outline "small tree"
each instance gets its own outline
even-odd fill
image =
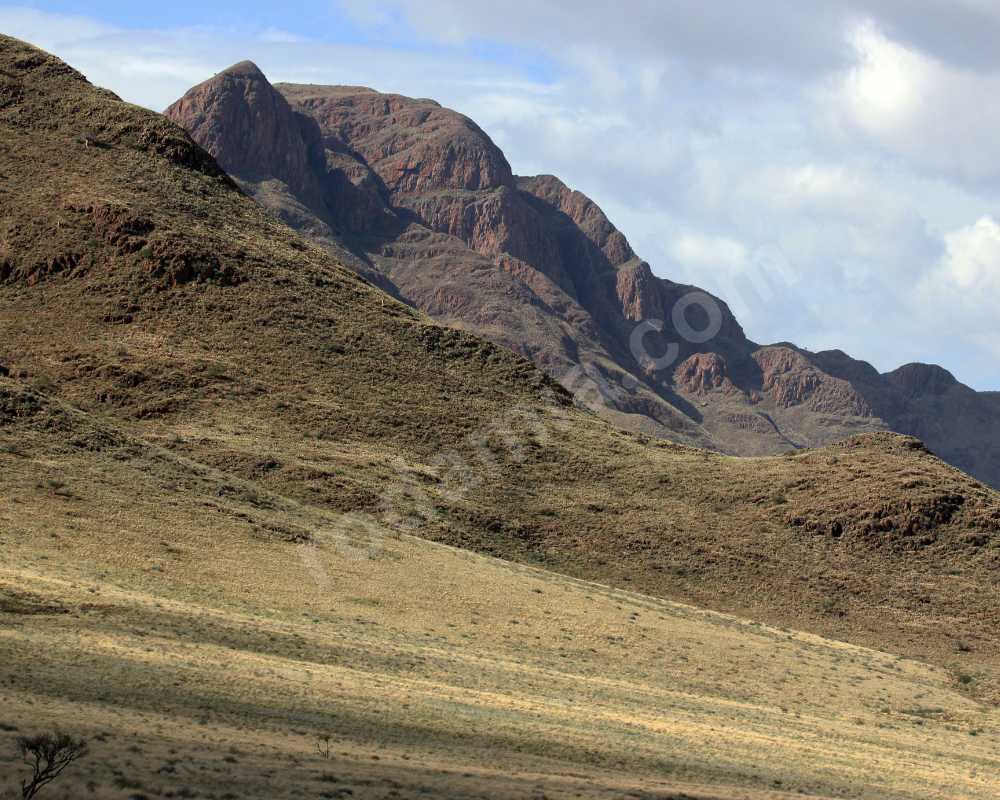
[[[31,778],[21,783],[23,800],[32,800],[42,788],[59,777],[68,766],[87,755],[88,750],[86,740],[77,739],[68,734],[58,732],[54,734],[45,734],[29,737],[19,737],[18,744],[23,761],[32,771]]]

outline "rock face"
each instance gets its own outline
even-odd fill
[[[910,399],[922,397],[940,397],[959,387],[959,383],[950,372],[939,366],[920,364],[908,364],[884,376],[902,395]]]
[[[231,174],[272,177],[284,181],[292,191],[310,196],[318,194],[319,177],[316,167],[322,163],[323,153],[318,127],[310,117],[292,110],[287,101],[273,88],[259,69],[250,62],[242,62],[225,71],[212,80],[193,89],[171,108],[168,115],[184,122],[185,127],[212,152],[217,153],[219,164]]]
[[[366,88],[281,85],[277,87],[298,108],[315,119],[323,131],[328,149],[338,150],[349,147],[382,181],[395,200],[446,189],[471,191],[513,187],[514,181],[510,166],[503,154],[474,122],[429,100],[414,100],[396,95],[384,95]]]
[[[832,376],[820,370],[802,353],[792,347],[764,347],[753,354],[754,359],[761,368],[762,388],[764,394],[771,397],[782,408],[805,406],[820,413],[860,417],[873,417],[874,413],[867,401],[857,392],[849,382]]]
[[[251,195],[284,221],[333,252],[364,277],[443,322],[475,332],[528,357],[558,379],[584,403],[623,427],[736,454],[763,454],[828,443],[857,433],[890,429],[924,438],[938,454],[985,480],[1000,486],[1000,458],[989,444],[1000,434],[1000,400],[973,392],[940,368],[912,364],[886,376],[839,351],[811,353],[789,344],[762,347],[749,340],[725,303],[696,288],[658,278],[593,201],[552,176],[516,177],[502,151],[475,122],[428,99],[413,99],[360,87],[271,84],[256,66],[244,61],[194,88],[167,110]]]
[[[257,66],[248,61],[237,64],[189,91],[166,111],[167,116],[180,123],[248,192],[286,222],[334,250],[340,251],[338,237],[353,232],[381,231],[398,224],[380,195],[380,184],[362,164],[351,158],[339,159],[331,153],[315,118],[293,106],[272,86]],[[358,269],[371,279],[373,275],[359,265]]]
[[[728,374],[728,367],[723,357],[716,353],[699,353],[688,358],[678,369],[675,374],[675,380],[678,389],[690,395],[697,395],[701,396],[720,391],[726,394],[736,394],[740,391],[732,382]]]

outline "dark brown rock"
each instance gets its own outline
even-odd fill
[[[887,381],[895,387],[908,398],[912,398],[924,396],[941,396],[960,385],[950,372],[939,366],[922,364],[908,364],[884,376]]]

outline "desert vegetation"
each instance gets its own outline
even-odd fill
[[[45,787],[59,779],[68,768],[88,754],[88,746],[85,740],[62,732],[57,732],[18,737],[17,745],[20,756],[29,774],[21,783],[21,797],[25,800],[31,800],[39,795]]]

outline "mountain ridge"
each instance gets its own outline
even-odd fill
[[[628,429],[738,455],[779,453],[791,446],[821,446],[862,431],[892,430],[921,437],[948,461],[1000,487],[1000,456],[992,451],[981,429],[1000,435],[1000,415],[989,398],[957,384],[925,376],[921,366],[907,365],[884,375],[841,352],[811,353],[788,343],[762,346],[750,341],[722,299],[656,276],[594,201],[552,176],[516,177],[502,152],[475,122],[434,102],[383,94],[368,88],[269,83],[271,92],[318,127],[326,160],[310,159],[326,189],[321,203],[289,185],[275,192],[273,182],[281,182],[281,165],[262,158],[249,170],[212,131],[226,126],[225,115],[208,113],[232,72],[225,71],[189,91],[165,112],[201,142],[248,191],[279,217],[337,254],[368,279],[444,323],[474,331],[529,358],[576,393],[594,411]],[[729,382],[721,393],[693,375],[708,352],[720,359]],[[715,321],[719,331],[707,342],[697,336]],[[249,133],[267,139],[272,135],[265,126]],[[660,329],[647,326],[637,338],[637,328],[657,319]]]

